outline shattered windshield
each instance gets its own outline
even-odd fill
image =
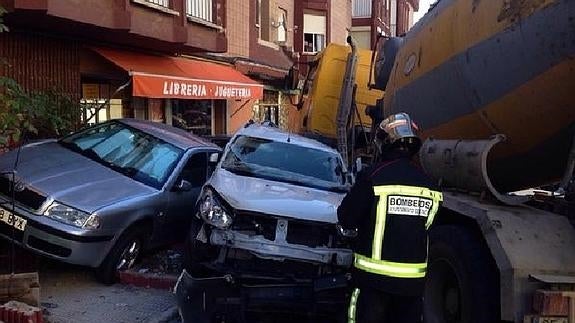
[[[286,142],[280,142],[267,139],[244,136],[238,136],[230,147],[222,164],[224,169],[243,175],[285,182],[297,185],[337,191],[345,191],[342,163],[338,155],[331,152],[297,145]]]
[[[60,144],[91,159],[144,184],[160,189],[168,178],[183,153],[182,150],[157,138],[118,122],[111,122],[76,133],[60,140]]]

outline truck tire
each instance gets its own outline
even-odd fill
[[[146,247],[146,238],[148,235],[148,230],[141,227],[133,227],[124,232],[110,251],[100,266],[96,270],[96,278],[102,283],[107,285],[112,284],[116,281],[118,271],[129,269],[138,261]]]
[[[432,229],[430,233],[430,244],[429,260],[424,300],[424,313],[425,323],[489,323],[500,322],[499,293],[499,273],[488,249],[482,242],[480,237],[472,231],[462,226],[450,225],[442,225]]]
[[[185,241],[184,262],[184,267],[189,274],[196,278],[205,277],[209,277],[211,272],[204,264],[208,261],[217,257],[217,249],[209,246],[209,245],[198,240],[196,238],[201,229],[202,229],[203,221],[194,217],[191,222],[191,226]]]

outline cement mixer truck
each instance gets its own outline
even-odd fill
[[[431,232],[430,255],[425,300],[425,321],[431,323],[453,323],[534,322],[545,314],[533,300],[537,290],[570,290],[575,285],[575,248],[573,171],[575,163],[575,2],[567,0],[523,1],[485,0],[440,0],[404,37],[386,39],[375,55],[371,69],[363,68],[353,43],[345,51],[346,63],[337,72],[331,71],[335,78],[325,82],[342,88],[330,108],[316,109],[323,104],[325,87],[316,86],[302,97],[303,133],[332,142],[352,166],[356,156],[370,162],[377,158],[365,145],[358,150],[358,142],[368,143],[371,126],[391,113],[407,112],[418,122],[424,142],[419,157],[420,165],[439,182],[444,191],[444,205]],[[363,110],[356,103],[371,97],[372,90],[386,92],[373,106]],[[317,82],[328,73],[312,67],[313,81]],[[335,59],[325,52],[312,66],[322,66],[322,60]]]

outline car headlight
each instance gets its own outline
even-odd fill
[[[215,195],[211,189],[207,189],[200,200],[199,211],[200,216],[209,224],[221,229],[227,228],[232,224],[233,220],[231,214],[226,211],[223,207],[221,203]]]
[[[100,224],[98,216],[84,212],[72,207],[54,201],[46,210],[44,213],[44,215],[58,221],[78,227],[83,228],[90,229],[94,229],[98,228]]]

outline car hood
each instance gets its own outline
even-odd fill
[[[149,195],[158,192],[153,188],[140,183],[110,169],[90,159],[63,147],[55,141],[48,141],[25,146],[21,149],[18,164],[16,170],[16,178],[28,187],[60,202],[87,212],[93,212],[105,206],[127,199]],[[0,156],[0,172],[5,172],[13,170],[17,151],[12,151]]]
[[[239,210],[250,211],[298,219],[330,223],[337,223],[337,208],[344,197],[344,193],[339,193],[258,178],[237,175],[224,169],[218,169],[213,175],[209,183],[232,207]]]

